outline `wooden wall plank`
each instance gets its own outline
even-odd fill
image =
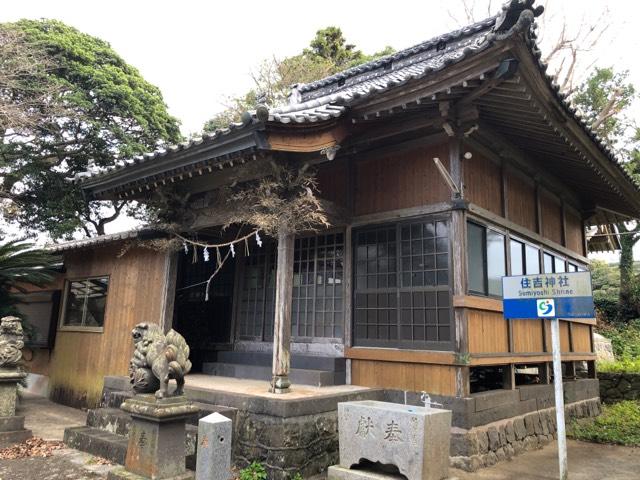
[[[455,367],[439,365],[389,362],[365,360],[352,360],[352,385],[414,391],[426,391],[433,394],[448,395],[455,395],[456,388],[455,375]]]
[[[542,235],[547,238],[561,244],[563,239],[562,236],[562,211],[560,202],[547,193],[542,193],[540,197],[542,221]]]
[[[535,187],[513,171],[506,169],[505,174],[507,185],[507,193],[509,205],[508,215],[508,219],[519,225],[532,231],[536,231],[536,202]]]
[[[346,158],[322,164],[317,170],[317,185],[319,192],[319,196],[323,199],[331,201],[343,207],[348,208],[348,163]]]
[[[569,334],[569,322],[561,320],[559,325],[560,333],[561,353],[571,353],[570,347]],[[551,344],[551,338],[550,321],[545,319],[546,341],[547,345],[546,346],[548,352],[551,352],[552,349]],[[583,351],[578,353],[584,353]],[[589,350],[585,351],[588,352]],[[574,324],[575,327],[575,321]]]
[[[512,320],[512,328],[514,352],[517,353],[538,353],[544,351],[543,336],[540,320],[535,319]]]
[[[494,162],[483,156],[477,152],[472,151],[472,158],[468,160],[464,160],[464,193],[466,199],[488,210],[497,215],[503,215],[502,186],[502,176],[501,167]]]
[[[591,331],[589,325],[573,324],[572,327],[572,331],[573,351],[581,353],[592,352]]]
[[[447,145],[427,146],[397,153],[391,153],[370,159],[359,159],[355,164],[355,215],[362,215],[418,206],[446,201],[450,199],[450,191],[436,169],[433,158],[438,157],[446,168],[449,168],[448,153]]]
[[[100,333],[58,330],[50,365],[50,385],[53,398],[63,403],[80,406],[96,406],[100,398],[104,375],[126,375],[133,348],[130,333],[136,324],[142,322],[159,323],[161,319],[162,289],[166,253],[145,249],[133,248],[121,258],[116,258],[121,246],[115,245],[88,251],[72,252],[65,255],[66,275],[68,279],[105,275],[110,275],[105,314],[104,331]]]
[[[584,255],[584,247],[582,222],[579,216],[568,209],[565,210],[566,226],[566,247],[575,252]]]
[[[501,313],[487,311],[471,310],[467,310],[469,336],[469,351],[471,354],[478,353],[503,353],[509,351],[508,332],[508,325]]]

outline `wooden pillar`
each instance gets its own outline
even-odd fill
[[[463,142],[461,137],[457,135],[449,138],[449,164],[451,177],[460,190],[460,196],[452,193],[452,199],[454,206],[452,213],[450,233],[452,242],[452,270],[453,296],[466,296],[467,280],[467,248],[466,217],[464,197],[462,150]],[[455,348],[459,359],[468,359],[468,326],[465,308],[454,307]],[[470,368],[460,363],[456,368],[456,397],[467,397],[470,393]]]
[[[288,393],[290,385],[289,375],[290,365],[291,310],[292,301],[294,250],[294,234],[282,229],[278,234],[276,278],[276,284],[273,353],[273,361],[271,393]]]
[[[164,271],[161,313],[161,317],[159,323],[162,329],[166,334],[173,326],[174,307],[176,292],[177,273],[178,263],[178,252],[166,251]]]

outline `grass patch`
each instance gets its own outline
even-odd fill
[[[573,439],[599,443],[616,444],[628,446],[640,446],[640,401],[623,401],[612,405],[603,405],[603,411],[601,415],[594,419],[589,419],[575,420],[570,424],[567,433]]]

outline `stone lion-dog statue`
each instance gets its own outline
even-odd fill
[[[10,368],[19,366],[22,356],[22,350],[24,347],[24,340],[22,323],[20,318],[13,316],[5,316],[0,321],[0,367],[6,367]]]
[[[190,350],[183,336],[172,329],[165,335],[157,324],[139,323],[132,331],[132,336],[135,348],[129,367],[129,374],[133,389],[135,393],[151,393],[155,391],[156,398],[160,399],[168,396],[168,385],[170,379],[174,379],[176,383],[176,389],[173,395],[177,396],[183,394],[184,384],[184,377],[191,369],[192,365],[189,359]]]

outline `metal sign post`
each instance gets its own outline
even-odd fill
[[[568,478],[566,436],[564,410],[564,400],[562,374],[559,322],[558,318],[551,319],[551,332],[554,382],[554,386],[556,413],[559,468],[560,480],[565,480]]]
[[[559,468],[560,480],[567,480],[568,474],[564,406],[559,319],[584,318],[595,318],[591,284],[591,276],[589,272],[575,272],[573,273],[554,273],[507,277],[503,277],[503,297],[504,317],[508,319],[521,319],[540,318],[549,319],[551,323],[551,333],[558,446]]]

